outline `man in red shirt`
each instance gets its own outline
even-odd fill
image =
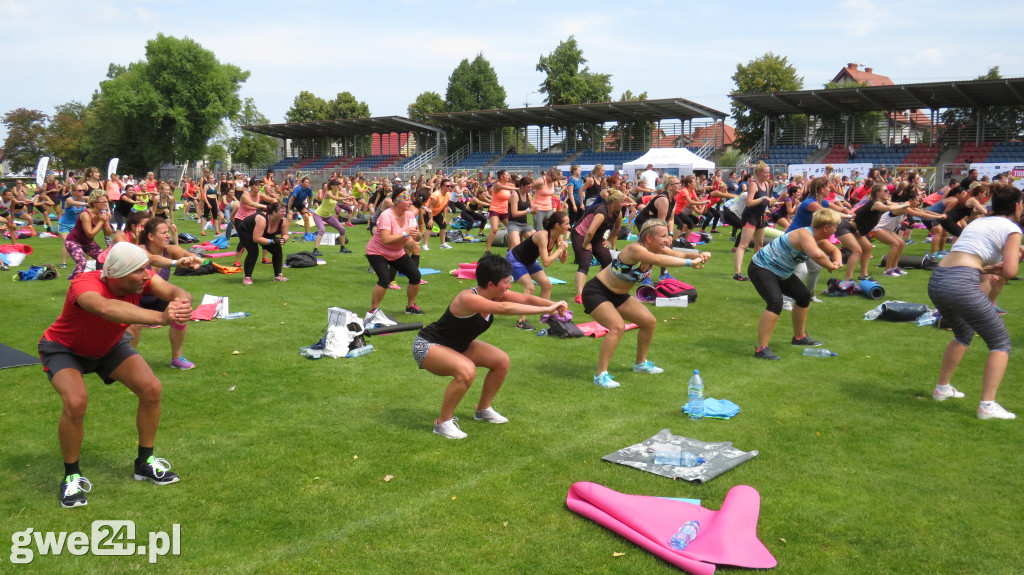
[[[153,447],[161,411],[161,384],[147,363],[130,344],[131,337],[124,334],[130,324],[163,325],[188,322],[191,317],[191,297],[186,291],[167,282],[147,269],[148,257],[142,248],[127,242],[118,242],[109,251],[103,270],[81,274],[71,281],[61,315],[43,334],[38,349],[46,373],[54,389],[61,395],[63,406],[58,432],[66,472],[60,486],[61,505],[66,508],[87,505],[85,493],[91,490],[91,482],[80,475],[79,458],[84,432],[84,420],[88,396],[83,374],[97,373],[106,384],[119,381],[139,397],[137,424],[139,436],[138,456],[134,466],[134,480],[149,480],[158,485],[173,483],[179,479],[165,459],[153,457]],[[138,306],[142,293],[150,293],[170,303],[164,312],[144,309]]]

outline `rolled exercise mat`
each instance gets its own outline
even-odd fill
[[[402,323],[391,326],[384,326],[365,329],[363,333],[364,336],[369,336],[384,335],[392,333],[422,329],[423,326],[421,322],[414,322],[412,323]]]
[[[901,255],[898,261],[897,267],[911,269],[924,269],[924,256],[908,255]],[[887,264],[888,254],[882,257],[879,263],[879,267],[888,267]]]
[[[885,291],[882,286],[875,282],[864,280],[859,282],[858,286],[863,294],[870,299],[877,300],[883,298],[885,295]]]

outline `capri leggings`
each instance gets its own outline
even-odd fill
[[[697,223],[697,218],[693,214],[679,213],[674,215],[674,223],[678,230],[684,228],[693,230]]]
[[[87,263],[87,255],[95,259],[102,251],[100,247],[94,240],[86,244],[81,244],[71,240],[65,240],[65,247],[68,253],[76,263],[75,268],[69,276],[69,280],[86,271]]]
[[[331,216],[328,218],[324,218],[314,212],[312,215],[313,220],[317,228],[317,234],[321,236],[325,234],[325,224],[330,225],[338,231],[340,236],[344,236],[346,232],[345,227],[338,219],[337,216]]]
[[[421,275],[416,264],[408,254],[404,254],[396,260],[389,260],[382,255],[372,254],[365,254],[371,267],[376,274],[378,278],[376,285],[387,288],[392,280],[393,276],[389,268],[405,275],[408,279],[410,285],[417,285],[421,283]]]
[[[612,257],[609,249],[604,243],[603,239],[598,237],[592,238],[591,245],[592,250],[585,250],[583,243],[585,238],[574,230],[571,235],[571,239],[578,273],[587,274],[591,266],[592,258],[596,258],[602,268],[607,267],[612,262]]]
[[[802,281],[794,274],[784,279],[780,278],[774,273],[751,262],[748,267],[748,275],[756,290],[766,303],[766,310],[777,315],[781,314],[783,303],[783,294],[793,299],[796,306],[803,308],[808,308],[811,300],[811,294]]]
[[[1000,351],[1010,354],[1011,343],[1007,328],[1004,322],[998,315],[992,303],[980,289],[980,271],[966,266],[958,266],[949,268],[937,267],[933,270],[928,286],[928,294],[940,313],[942,321],[954,331],[954,339],[965,346],[969,346],[976,332],[985,342],[990,351]]]

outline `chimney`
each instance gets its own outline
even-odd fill
[[[857,71],[858,69],[858,64],[856,63],[847,63],[847,68],[853,71]]]
[[[873,68],[870,67],[866,67],[864,71],[866,71],[864,72],[870,74],[873,72]]]

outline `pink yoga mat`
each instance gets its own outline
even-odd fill
[[[752,487],[741,485],[730,489],[719,511],[712,511],[690,503],[657,497],[623,494],[594,483],[578,482],[571,486],[567,499],[567,507],[572,511],[594,521],[693,575],[712,575],[719,564],[750,568],[774,568],[778,562],[756,536],[756,530],[760,507],[760,494]],[[700,525],[699,535],[682,551],[674,550],[669,544],[670,539],[684,523],[696,519]]]
[[[476,269],[478,264],[476,263],[460,263],[459,266],[460,269],[470,269],[474,270]]]
[[[232,251],[231,252],[227,252],[211,254],[206,254],[202,257],[209,258],[218,258],[232,256],[236,255],[236,252]]]
[[[609,330],[596,321],[589,322],[578,324],[577,326],[585,336],[591,336],[597,338],[605,336],[609,331]],[[638,325],[633,323],[627,323],[624,327],[626,331],[638,328]]]

